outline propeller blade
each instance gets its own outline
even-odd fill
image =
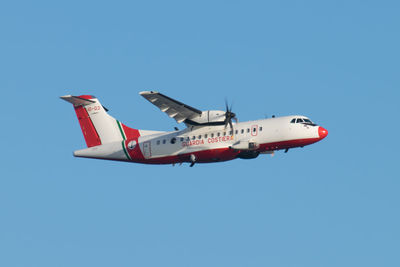
[[[229,108],[229,105],[226,97],[225,99],[225,109],[226,107],[225,118],[224,127],[226,128],[229,123],[229,125],[230,127],[233,132],[233,126],[232,119],[234,119],[237,124],[237,121],[236,114],[232,112],[233,106],[233,102]]]
[[[232,132],[233,132],[233,129],[232,120],[229,120],[229,124]]]

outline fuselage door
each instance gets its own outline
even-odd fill
[[[143,144],[143,154],[146,159],[151,157],[151,142],[149,141],[145,142]]]
[[[258,132],[258,125],[252,125],[251,130],[251,135],[253,136],[257,136]]]

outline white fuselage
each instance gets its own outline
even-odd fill
[[[146,135],[142,135],[135,139],[127,139],[122,141],[114,142],[81,150],[75,151],[74,155],[80,157],[117,160],[151,164],[173,164],[183,162],[197,162],[202,163],[224,161],[239,158],[250,159],[264,153],[272,153],[276,150],[305,146],[321,140],[327,135],[327,131],[323,128],[314,124],[292,123],[297,118],[306,118],[303,116],[287,116],[281,117],[250,121],[233,124],[233,131],[227,126],[211,126],[191,127],[181,131],[167,132],[150,132]]]

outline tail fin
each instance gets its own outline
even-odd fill
[[[138,130],[127,127],[111,116],[107,114],[106,109],[101,104],[98,99],[93,96],[87,95],[75,96],[68,95],[59,97],[62,99],[73,104],[77,116],[87,145],[89,147],[96,146],[107,143],[129,139],[138,138],[140,135]]]

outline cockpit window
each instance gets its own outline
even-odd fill
[[[291,121],[291,123],[300,123],[311,126],[317,126],[317,124],[313,123],[310,119],[306,118],[293,118]]]

